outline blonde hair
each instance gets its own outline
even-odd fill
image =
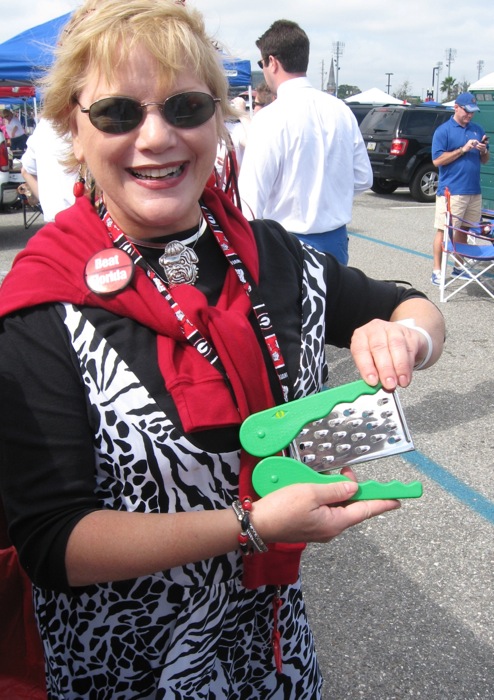
[[[220,140],[225,134],[224,119],[232,114],[228,98],[228,85],[219,50],[207,34],[202,16],[197,10],[186,8],[182,3],[171,0],[88,0],[74,13],[65,28],[56,47],[54,64],[40,83],[43,94],[43,116],[52,122],[57,132],[62,136],[70,131],[70,120],[79,94],[86,85],[90,71],[96,68],[110,84],[119,67],[124,64],[131,50],[138,46],[147,51],[157,62],[157,84],[160,89],[167,89],[184,69],[191,70],[208,88],[213,96],[221,99],[221,108],[216,111]],[[76,166],[75,157],[72,153],[70,165]]]

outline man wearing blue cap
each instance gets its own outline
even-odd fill
[[[489,158],[488,139],[482,126],[472,121],[473,114],[479,110],[475,96],[468,91],[459,95],[455,100],[453,117],[436,129],[432,143],[432,156],[434,165],[439,168],[439,180],[436,201],[435,223],[436,233],[433,245],[433,271],[431,281],[434,285],[440,285],[441,250],[446,208],[444,193],[447,186],[451,195],[451,210],[453,217],[457,217],[473,223],[480,221],[482,204],[480,177],[480,165],[488,162]],[[467,233],[455,232],[455,240],[461,243],[466,243]],[[461,270],[455,266],[452,272],[453,276],[462,275]]]

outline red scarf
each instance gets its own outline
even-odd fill
[[[76,305],[104,308],[117,315],[130,318],[156,332],[159,364],[162,375],[179,413],[185,432],[240,424],[250,414],[274,405],[262,351],[248,318],[252,308],[233,268],[229,267],[217,306],[209,306],[206,297],[192,285],[179,285],[173,289],[173,295],[181,308],[203,335],[212,342],[227,373],[234,395],[234,400],[221,374],[186,341],[171,309],[141,268],[136,267],[132,284],[111,297],[99,296],[89,290],[85,282],[84,273],[87,261],[104,248],[113,248],[106,227],[87,198],[79,198],[73,207],[58,214],[55,223],[48,224],[35,235],[15,260],[13,268],[2,284],[0,296],[0,316],[27,307],[50,302],[68,302]],[[257,284],[259,279],[259,264],[255,240],[249,224],[240,212],[220,190],[206,188],[202,198]],[[265,556],[246,558],[244,585],[253,588],[266,583],[280,584],[292,582],[297,578],[301,546],[275,545],[275,549]],[[257,460],[242,452],[239,486],[240,497],[252,496],[251,473]],[[291,554],[285,562],[287,548]]]

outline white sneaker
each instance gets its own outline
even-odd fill
[[[440,270],[434,270],[431,277],[431,283],[436,286],[440,286],[441,273]]]

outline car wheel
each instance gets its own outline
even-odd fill
[[[377,178],[374,178],[372,187],[371,188],[372,191],[378,194],[390,194],[394,192],[398,187],[399,183],[393,180],[389,180]]]
[[[410,191],[412,196],[416,201],[430,203],[435,201],[438,184],[438,170],[430,163],[429,163],[419,167],[410,183]]]

